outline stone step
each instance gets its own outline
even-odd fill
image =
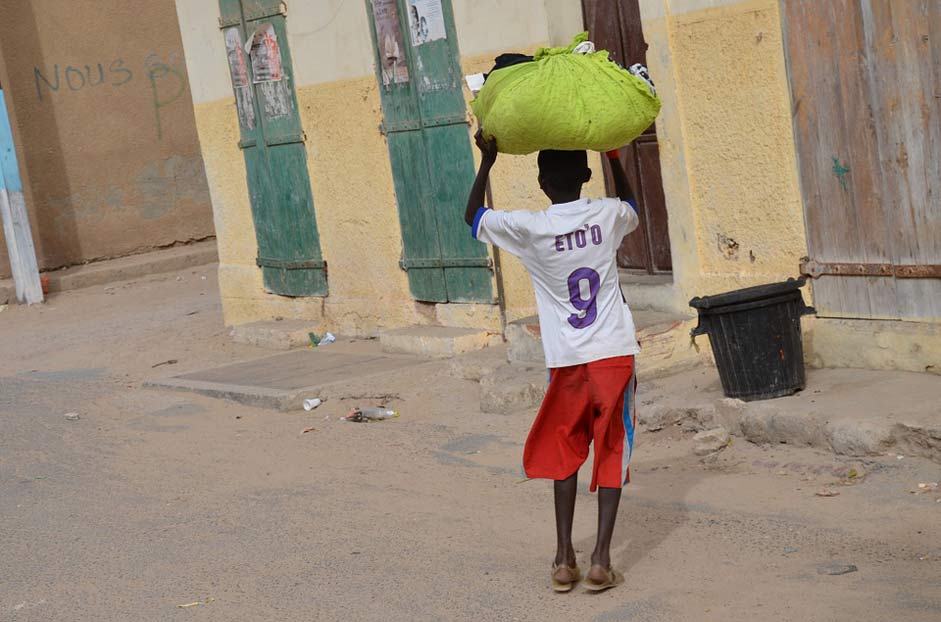
[[[176,272],[219,261],[215,238],[160,250],[107,260],[98,261],[41,273],[47,281],[46,292],[52,293],[85,288],[150,276],[155,274]],[[15,285],[11,279],[0,280],[0,304],[15,301]]]
[[[304,347],[311,343],[309,334],[313,333],[322,338],[320,330],[315,324],[304,320],[265,320],[234,326],[230,332],[234,342],[276,350],[288,350],[299,347]]]
[[[663,312],[641,310],[633,313],[637,335],[642,351],[638,358],[639,373],[647,377],[675,371],[711,361],[707,338],[699,338],[699,344],[693,345],[688,332],[696,325],[696,318]],[[512,363],[545,363],[538,316],[532,316],[508,323],[506,333],[508,360]]]
[[[475,328],[463,328],[427,325],[422,325],[380,332],[380,343],[384,352],[410,354],[432,358],[448,358],[502,343],[502,337],[497,333],[487,329]]]

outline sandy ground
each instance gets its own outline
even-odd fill
[[[614,540],[613,559],[627,574],[627,585],[599,595],[551,593],[547,577],[554,546],[550,483],[522,479],[519,460],[532,412],[506,416],[479,413],[476,383],[452,377],[441,362],[430,362],[379,381],[350,379],[348,398],[331,400],[312,413],[277,413],[187,394],[141,389],[144,379],[270,353],[231,343],[222,321],[214,267],[54,296],[44,308],[9,307],[0,319],[0,621],[238,620],[667,620],[936,621],[941,619],[941,494],[911,494],[917,483],[941,480],[941,465],[894,455],[862,461],[780,446],[760,448],[738,440],[707,465],[691,454],[691,433],[678,427],[638,436],[633,482],[626,491]],[[339,423],[344,408],[384,393],[402,413],[398,420],[372,424]],[[641,402],[715,386],[715,371],[698,370],[652,383]],[[574,538],[583,561],[593,546],[595,498],[583,489],[578,502]],[[837,576],[820,573],[821,566],[853,563],[859,571]],[[826,485],[841,493],[833,497],[815,496]],[[341,341],[331,347],[370,347]]]

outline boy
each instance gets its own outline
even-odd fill
[[[601,591],[622,583],[623,575],[610,566],[610,545],[623,483],[627,481],[633,434],[634,355],[639,352],[633,320],[619,285],[616,252],[624,236],[636,228],[639,222],[631,190],[615,152],[609,152],[618,199],[580,199],[582,185],[591,178],[586,151],[541,151],[538,156],[539,186],[553,203],[542,212],[492,210],[482,206],[489,173],[497,157],[496,140],[487,141],[478,130],[475,140],[483,158],[464,215],[476,239],[496,246],[519,257],[533,280],[550,382],[547,393],[526,442],[523,460],[527,477],[553,479],[558,549],[550,575],[554,591],[569,592],[582,578],[571,539],[579,467],[585,462],[592,439],[595,453],[590,490],[599,488],[597,541],[584,585],[591,591]]]

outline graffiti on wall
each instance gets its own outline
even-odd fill
[[[41,102],[53,96],[108,87],[115,89],[124,87],[133,88],[134,83],[141,83],[138,74],[146,76],[147,83],[141,87],[149,89],[154,115],[154,129],[158,139],[163,139],[163,125],[161,114],[163,109],[180,99],[187,87],[187,80],[180,55],[174,52],[163,58],[156,53],[149,54],[142,60],[142,68],[135,71],[122,57],[106,62],[96,62],[92,64],[66,65],[54,64],[51,69],[33,68],[37,98]]]

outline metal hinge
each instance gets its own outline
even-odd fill
[[[281,135],[265,136],[265,144],[268,146],[273,146],[300,143],[305,143],[307,139],[306,133],[302,131],[299,133],[293,133]]]
[[[897,278],[941,278],[941,265],[923,264],[901,265],[885,263],[818,262],[812,259],[805,257],[801,259],[800,268],[801,274],[815,279],[824,276],[889,277],[893,276]]]
[[[439,117],[434,117],[422,120],[422,128],[438,127],[452,125],[469,124],[466,114],[461,114],[459,115],[447,115]]]
[[[384,121],[379,126],[380,133],[386,135],[399,132],[414,131],[421,129],[421,124],[417,121],[403,121],[395,123],[388,123]]]
[[[397,132],[414,131],[422,129],[452,125],[470,124],[465,114],[459,115],[448,115],[418,120],[403,121],[390,123],[384,121],[379,127],[381,134],[386,135]]]
[[[414,268],[492,268],[492,260],[488,257],[482,258],[404,258],[400,260],[399,264],[402,269],[407,270]]]
[[[256,257],[256,265],[260,267],[272,268],[288,270],[326,270],[326,261],[314,259],[298,260],[285,260],[261,257]]]

